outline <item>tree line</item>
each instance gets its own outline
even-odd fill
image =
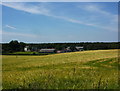
[[[17,40],[13,40],[8,43],[2,43],[2,52],[3,54],[6,53],[20,52],[24,52],[24,47],[26,46],[30,46],[28,47],[32,49],[33,48],[41,49],[44,48],[55,48],[57,50],[62,50],[68,47],[70,47],[73,51],[75,47],[78,46],[83,46],[84,48],[84,50],[93,50],[108,49],[118,49],[120,48],[119,46],[120,42],[87,42],[73,43],[30,43],[18,42]]]

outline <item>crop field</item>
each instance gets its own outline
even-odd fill
[[[118,71],[119,73],[118,64],[118,50],[95,50],[91,51],[87,51],[75,52],[65,53],[55,54],[40,56],[24,56],[20,55],[16,56],[10,55],[3,55],[2,58],[2,88],[5,89],[119,89],[118,80]]]

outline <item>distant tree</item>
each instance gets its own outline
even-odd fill
[[[27,45],[23,42],[21,42],[19,43],[20,49],[20,51],[24,51],[24,47]]]
[[[9,47],[11,51],[11,52],[15,52],[20,51],[20,46],[18,41],[17,40],[13,40],[9,42]]]
[[[64,46],[62,45],[56,45],[55,49],[58,50],[63,50],[64,48]]]

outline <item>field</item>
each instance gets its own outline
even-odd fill
[[[56,53],[45,53],[33,52],[14,52],[12,53],[2,53],[5,55],[32,55],[30,56],[35,55],[45,55],[54,54]]]
[[[87,51],[75,52],[67,53],[55,54],[40,56],[20,56],[6,55],[2,56],[2,78],[3,82],[2,83],[3,89],[119,89],[118,80],[118,50],[96,50],[92,51]]]

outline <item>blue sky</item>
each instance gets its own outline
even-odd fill
[[[118,41],[118,9],[117,2],[95,2],[97,3],[90,2],[92,3],[84,2],[55,2],[57,3],[51,2],[43,2],[31,3],[19,2],[14,3],[8,2],[7,2],[2,3],[2,37],[2,42],[8,42],[12,40],[18,40],[20,41],[32,43],[32,42],[36,43],[51,42],[94,42],[101,42],[99,41],[105,42]]]

